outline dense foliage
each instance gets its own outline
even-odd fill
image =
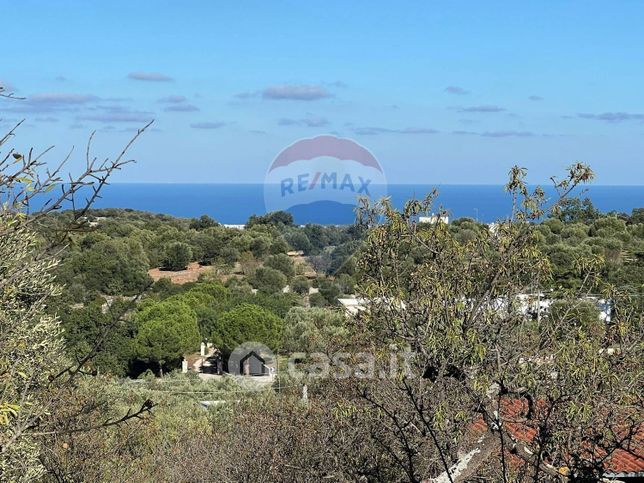
[[[62,480],[310,480],[425,481],[453,467],[472,442],[470,429],[479,419],[487,425],[484,441],[499,445],[473,476],[501,481],[552,477],[555,466],[589,482],[602,473],[606,457],[629,442],[620,427],[641,423],[638,393],[641,384],[642,298],[644,283],[644,212],[601,214],[590,202],[565,199],[549,213],[539,191],[529,193],[518,169],[508,188],[518,200],[513,218],[490,226],[465,218],[447,224],[418,224],[418,216],[431,210],[431,199],[411,202],[401,212],[386,203],[363,207],[362,224],[348,227],[296,226],[287,212],[251,217],[243,229],[223,226],[206,216],[190,220],[128,210],[85,210],[80,224],[71,212],[49,213],[30,225],[31,218],[9,211],[0,220],[0,328],[0,418],[2,454],[0,477],[11,480],[47,478]],[[305,355],[296,365],[304,375],[278,374],[273,390],[253,391],[229,379],[206,381],[177,373],[183,358],[195,360],[202,341],[223,357],[248,340],[264,343],[283,360],[295,352]],[[366,378],[371,363],[361,361],[340,380],[322,379],[305,371],[321,366],[305,358],[314,355],[331,363],[331,372],[341,366],[335,354],[373,355],[378,377]],[[520,421],[540,435],[525,452],[506,429],[513,423],[503,411],[504,404],[519,400],[528,408]],[[408,361],[412,373],[387,372],[381,364],[412,349],[416,356]],[[358,294],[364,306],[348,318],[337,299]],[[580,165],[571,170],[569,183],[584,182],[588,172]],[[157,418],[121,425],[149,411],[157,402]],[[509,466],[503,456],[508,445],[520,461]],[[602,458],[588,456],[589,443],[601,448]],[[219,402],[205,412],[197,404],[203,400]],[[65,252],[53,239],[64,232]]]
[[[203,262],[198,246],[218,246],[222,238],[235,243],[237,254],[234,264],[213,255],[213,272],[197,281],[177,286],[162,278],[145,291],[129,322],[123,322],[93,363],[111,373],[136,375],[166,357],[165,369],[177,368],[181,350],[159,335],[158,356],[148,360],[137,347],[143,314],[154,313],[164,320],[164,307],[172,307],[173,320],[190,319],[191,332],[226,353],[247,340],[264,342],[279,353],[332,354],[342,350],[376,353],[375,365],[386,369],[390,352],[412,344],[421,355],[410,363],[415,375],[409,379],[293,379],[281,374],[273,392],[245,393],[243,388],[212,385],[176,375],[166,375],[172,391],[159,382],[146,383],[128,397],[130,403],[150,397],[161,402],[157,419],[140,425],[136,431],[116,427],[96,442],[80,434],[72,439],[79,452],[110,455],[89,465],[56,449],[47,464],[63,473],[107,474],[136,479],[219,479],[301,481],[309,479],[419,481],[457,463],[459,454],[475,441],[467,431],[478,416],[491,424],[485,443],[512,446],[511,435],[494,429],[509,424],[500,408],[506,400],[539,401],[532,413],[520,417],[543,436],[530,453],[515,450],[513,464],[504,465],[497,451],[471,474],[497,481],[552,479],[553,462],[573,474],[590,478],[602,471],[602,460],[589,460],[583,453],[589,429],[603,428],[594,436],[608,454],[623,444],[604,424],[606,409],[630,424],[638,421],[638,407],[619,403],[632,400],[641,379],[637,361],[641,331],[642,221],[638,210],[631,215],[599,213],[587,202],[580,220],[567,202],[561,211],[542,220],[522,221],[491,227],[466,218],[444,225],[416,225],[417,204],[400,214],[389,207],[381,207],[378,226],[354,231],[368,238],[336,237],[338,227],[297,227],[270,217],[243,230],[171,219],[159,222],[177,227],[177,238],[194,247],[193,261]],[[92,320],[110,319],[102,296],[75,309],[68,308],[62,315],[70,342],[93,339]],[[306,260],[318,270],[316,277],[307,279],[282,249],[284,240],[302,242],[302,236],[340,244],[306,248]],[[504,297],[538,294],[551,302],[541,313],[491,303]],[[356,293],[375,302],[369,311],[348,319],[336,305],[338,297]],[[229,400],[225,407],[204,412],[195,406],[193,390],[205,399]],[[597,299],[613,297],[612,323],[600,320]],[[112,397],[120,398],[126,388],[110,382]],[[131,442],[129,451],[113,450],[124,438]],[[621,358],[610,357],[607,348],[621,347]],[[300,401],[303,383],[308,386],[309,402]],[[125,217],[153,218],[157,216],[130,212]],[[168,438],[181,452],[159,443]],[[183,351],[196,352],[196,339]],[[552,378],[552,363],[560,376]],[[273,466],[276,457],[287,464]],[[216,234],[217,242],[204,239]]]
[[[201,339],[198,328],[196,313],[190,306],[177,300],[168,300],[148,306],[136,314],[137,334],[135,339],[136,353],[140,359],[158,365],[162,375],[164,364],[175,362],[181,359],[184,354],[192,351],[198,346]]]
[[[283,322],[282,319],[267,309],[255,305],[244,303],[223,314],[218,319],[211,338],[212,342],[224,352],[229,353],[236,347],[245,342],[260,342],[276,351],[280,346],[280,341]]]

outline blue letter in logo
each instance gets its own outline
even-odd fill
[[[298,175],[298,191],[301,192],[306,190],[308,186],[308,178],[309,174],[305,172],[305,174]]]
[[[281,181],[281,196],[284,197],[286,193],[287,192],[291,194],[293,194],[293,179],[291,178],[286,178]]]
[[[366,180],[359,176],[358,177],[361,185],[358,191],[358,193],[363,193],[363,192],[369,195],[368,186],[372,180],[368,179]]]
[[[342,190],[346,187],[350,189],[351,191],[355,191],[350,174],[347,173],[344,177],[342,183],[340,187],[340,190]]]
[[[330,174],[324,173],[322,176],[321,185],[321,189],[326,189],[326,183],[331,183],[332,189],[336,189],[337,187],[337,174],[338,173],[334,172],[329,175]]]

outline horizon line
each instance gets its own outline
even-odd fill
[[[263,185],[267,184],[272,185],[276,185],[279,183],[249,182],[219,181],[205,182],[194,182],[190,181],[186,182],[162,181],[116,181],[108,183],[111,185],[171,185]],[[374,186],[480,186],[503,187],[507,183],[457,183],[447,182],[425,183],[399,182],[394,182],[383,184],[374,184]],[[623,187],[644,188],[644,184],[600,184],[591,183],[577,186],[580,188],[603,187]],[[553,186],[552,183],[527,183],[527,186]]]

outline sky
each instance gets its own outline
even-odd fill
[[[68,169],[82,168],[87,140],[95,130],[93,153],[100,158],[115,156],[135,131],[151,119],[154,125],[137,140],[129,155],[138,161],[115,177],[114,182],[262,183],[268,167],[281,150],[296,140],[326,133],[353,139],[370,150],[382,165],[389,183],[458,184],[502,184],[511,166],[518,164],[529,169],[529,181],[543,183],[577,160],[590,164],[597,174],[597,185],[644,185],[644,2],[552,1],[527,2],[467,1],[243,1],[70,1],[0,0],[3,23],[0,83],[23,100],[0,99],[0,131],[6,131],[19,120],[26,119],[13,141],[17,149],[56,147],[45,158],[54,164],[73,149]]]

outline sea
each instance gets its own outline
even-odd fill
[[[244,224],[251,215],[260,215],[266,213],[263,184],[189,184],[115,183],[104,187],[101,198],[95,203],[95,208],[126,208],[189,218],[198,217],[205,214],[224,224]],[[422,199],[435,188],[439,191],[435,204],[435,212],[441,207],[446,210],[451,218],[467,217],[488,223],[507,218],[511,213],[512,199],[501,185],[457,185],[391,184],[386,187],[386,192],[394,206],[402,208],[408,199]],[[644,207],[644,186],[612,186],[592,185],[576,195],[590,198],[597,209],[604,212],[616,211],[630,214],[633,209]],[[295,224],[315,223],[322,224],[349,224],[355,221],[354,206],[342,205],[329,201],[319,201],[306,205],[294,205],[287,210],[294,214]],[[556,192],[546,188],[546,195],[553,200]]]

